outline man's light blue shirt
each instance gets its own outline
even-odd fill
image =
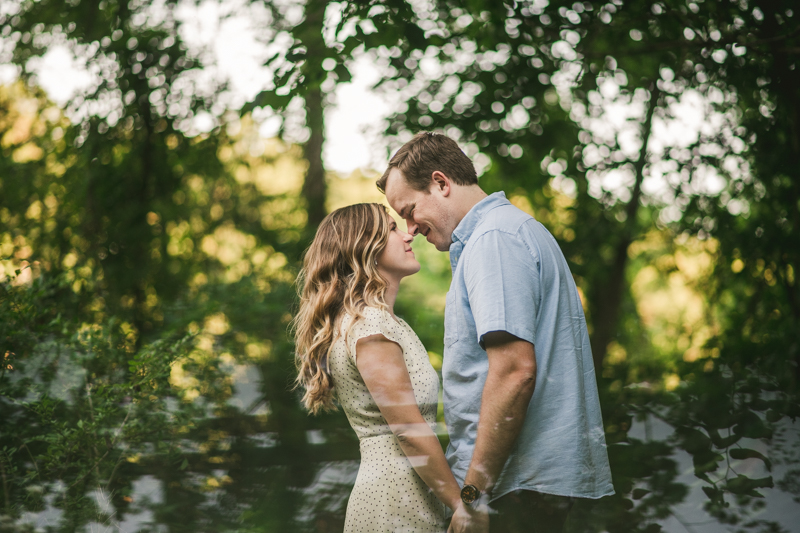
[[[481,340],[487,332],[505,331],[534,345],[537,367],[535,388],[520,435],[492,493],[493,500],[517,489],[574,497],[597,498],[613,493],[589,338],[580,297],[564,256],[554,238],[538,221],[512,205],[501,191],[489,196],[474,206],[455,229],[449,251],[453,277],[447,297],[445,315],[445,347],[443,361],[444,414],[451,440],[446,455],[456,478],[462,486],[472,457],[477,433],[482,394],[488,371],[488,359]]]

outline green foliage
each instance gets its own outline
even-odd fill
[[[242,118],[200,136],[191,130],[191,118],[202,110],[219,110],[218,90],[194,91],[191,81],[199,66],[187,53],[171,0],[156,17],[145,2],[45,0],[21,3],[17,12],[0,16],[23,82],[0,89],[0,275],[7,278],[0,288],[0,531],[27,530],[18,520],[23,512],[61,511],[56,529],[74,531],[150,511],[151,520],[139,529],[298,531],[340,527],[350,476],[335,469],[358,458],[357,443],[341,412],[309,419],[290,387],[295,372],[287,329],[295,299],[292,282],[311,229],[324,213],[326,184],[321,159],[327,90],[347,80],[353,55],[367,51],[384,70],[382,89],[401,92],[408,104],[389,121],[388,135],[438,128],[457,138],[485,169],[480,182],[487,191],[503,190],[550,229],[564,250],[585,299],[617,495],[598,502],[578,502],[570,518],[570,531],[654,532],[692,493],[678,465],[685,456],[706,498],[704,509],[722,525],[755,531],[778,531],[776,523],[755,519],[769,490],[783,490],[797,497],[797,450],[787,429],[798,414],[800,193],[795,156],[800,147],[797,13],[791,2],[665,1],[549,2],[436,1],[424,6],[395,0],[344,3],[333,43],[321,35],[327,3],[307,2],[301,19],[288,18],[285,3],[266,2],[276,30],[288,32],[293,43],[268,62],[277,71],[275,83],[240,110]],[[30,84],[29,62],[60,40],[102,65],[99,84],[67,105],[73,124]],[[397,306],[437,360],[441,351],[443,295],[450,278],[444,257],[421,250],[425,270],[405,284]],[[311,136],[302,150],[257,139],[246,113],[260,106],[284,113],[292,98],[304,98]],[[672,120],[685,98],[698,98],[707,128],[669,147],[653,131]],[[162,489],[161,497],[138,502],[137,481],[150,478]],[[618,187],[602,181],[613,170],[625,177]],[[647,177],[661,175],[666,187],[646,186]],[[714,190],[704,181],[711,170],[722,184]],[[602,130],[630,109],[622,125]],[[672,296],[652,311],[655,295]],[[652,437],[650,427],[666,428],[666,436]],[[306,183],[286,176],[287,163]],[[420,67],[435,58],[442,70]]]
[[[193,113],[214,101],[184,94],[192,67],[172,17],[141,24],[148,5],[117,2],[95,5],[95,14],[106,22],[91,26],[69,22],[81,14],[57,1],[22,5],[22,11],[3,20],[14,28],[15,54],[20,62],[47,49],[30,40],[30,33],[65,33],[71,47],[88,47],[110,65],[88,103],[120,98],[122,107],[98,112],[73,125],[39,93],[21,85],[0,89],[2,132],[0,193],[0,267],[26,266],[13,284],[4,284],[0,346],[3,362],[1,439],[6,485],[0,488],[1,511],[16,524],[22,513],[61,510],[53,527],[67,531],[82,530],[95,521],[108,526],[152,510],[150,527],[193,530],[209,520],[223,529],[237,529],[244,515],[276,532],[293,523],[302,498],[285,488],[312,482],[315,468],[305,434],[311,423],[288,387],[294,372],[291,347],[286,334],[293,298],[294,258],[300,257],[302,226],[306,218],[288,176],[261,177],[272,163],[293,171],[297,154],[291,147],[256,139],[246,117],[235,140],[218,130],[202,137],[185,131]],[[232,373],[248,373],[254,386],[246,405],[235,404]],[[164,494],[152,501],[138,501],[137,481],[153,477]],[[236,493],[214,511],[204,509],[218,489]],[[270,493],[277,512],[270,517],[243,509],[259,509]],[[332,453],[352,458],[352,437]],[[318,423],[336,429],[347,423],[339,415]],[[262,155],[251,155],[258,144]]]
[[[1,288],[0,315],[3,319],[0,333],[5,354],[0,381],[0,399],[4,416],[0,422],[0,465],[3,471],[4,514],[15,518],[25,511],[42,511],[48,500],[65,511],[67,521],[79,524],[86,517],[97,516],[99,512],[86,494],[90,488],[97,487],[113,493],[124,492],[128,483],[118,477],[126,462],[145,450],[174,459],[179,449],[175,428],[185,422],[189,413],[168,409],[168,402],[175,395],[168,382],[171,366],[187,354],[188,339],[163,339],[137,349],[125,326],[115,319],[96,325],[83,324],[54,311],[78,300],[63,279],[38,278],[31,286],[4,281]]]

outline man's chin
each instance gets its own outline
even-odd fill
[[[449,242],[445,244],[436,240],[432,239],[430,234],[425,237],[428,243],[433,245],[437,250],[441,252],[445,252],[449,251],[449,248],[451,243]]]

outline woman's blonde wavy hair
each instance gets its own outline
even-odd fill
[[[351,205],[334,211],[321,222],[314,239],[304,257],[304,264],[297,280],[300,291],[300,307],[293,323],[296,344],[297,386],[304,388],[303,404],[312,414],[323,410],[335,410],[333,382],[328,363],[328,354],[338,334],[339,319],[346,313],[352,317],[344,332],[360,317],[365,306],[387,309],[384,297],[388,284],[377,270],[377,258],[386,246],[390,229],[390,219],[385,206],[373,203]]]

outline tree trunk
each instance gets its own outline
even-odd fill
[[[772,59],[771,77],[774,85],[774,91],[777,96],[777,110],[785,126],[786,142],[785,153],[789,161],[793,154],[800,153],[800,106],[798,100],[800,81],[800,72],[795,67],[794,55],[784,39],[771,41],[770,48]],[[789,268],[797,275],[800,271],[796,245],[788,244],[781,258],[782,270],[781,278],[796,327],[793,341],[787,349],[794,352],[795,372],[795,388],[800,382],[800,293],[796,279],[789,279],[788,272]],[[785,203],[796,207],[800,202],[800,173],[795,165],[786,165],[783,169],[775,170],[776,174],[786,170],[790,178],[790,185],[785,191],[790,201]],[[766,35],[779,36],[785,33],[778,21],[783,15],[776,7],[765,3],[765,24],[764,31]],[[795,243],[800,233],[800,210],[789,208],[788,213],[792,226]]]
[[[309,228],[316,228],[327,214],[326,207],[327,186],[325,179],[325,171],[322,156],[324,137],[324,97],[320,88],[314,88],[306,96],[307,126],[310,130],[310,137],[304,148],[304,156],[308,163],[308,168],[303,187],[303,194],[307,207]]]
[[[305,96],[306,112],[306,125],[310,131],[310,136],[304,147],[304,157],[309,162],[302,193],[307,206],[309,229],[314,230],[327,214],[326,207],[327,188],[325,178],[325,171],[322,157],[324,140],[324,94],[321,87],[327,76],[327,72],[321,67],[326,54],[326,47],[323,37],[324,14],[327,3],[321,0],[310,0],[306,7],[305,20],[300,29],[301,39],[307,48],[306,60],[303,70],[303,76],[307,91]]]
[[[600,373],[607,351],[608,344],[616,337],[620,310],[626,285],[625,280],[629,246],[633,242],[636,229],[642,182],[647,155],[647,149],[652,127],[652,120],[660,95],[659,89],[653,84],[645,120],[642,126],[642,145],[638,159],[635,163],[635,181],[630,200],[625,209],[626,217],[619,240],[616,246],[613,260],[604,290],[598,291],[599,297],[593,314],[594,332],[591,341],[592,352],[596,372]]]

